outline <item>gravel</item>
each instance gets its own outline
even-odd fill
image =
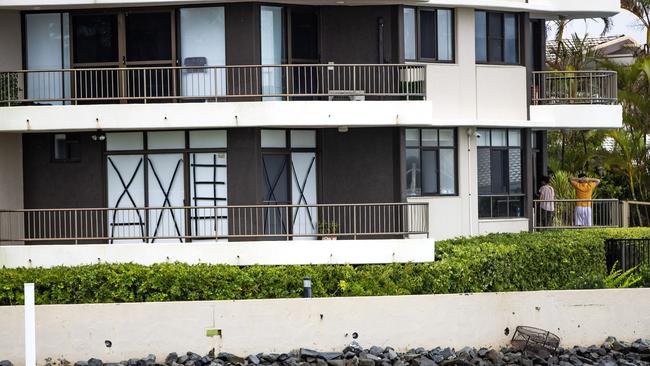
[[[338,352],[321,352],[305,348],[287,353],[261,353],[244,357],[224,352],[216,354],[213,349],[203,356],[193,352],[183,354],[171,353],[163,360],[158,361],[153,354],[140,359],[132,359],[115,363],[104,363],[101,359],[93,358],[86,361],[76,361],[73,366],[295,366],[512,366],[516,365],[527,366],[554,366],[650,366],[650,339],[639,339],[633,342],[620,341],[613,337],[608,337],[601,346],[575,347],[566,349],[560,348],[553,354],[537,354],[512,348],[493,349],[466,347],[459,349],[437,347],[433,349],[415,348],[403,353],[396,352],[393,348],[373,346],[365,350],[355,343]],[[2,360],[0,366],[14,366],[9,360]]]

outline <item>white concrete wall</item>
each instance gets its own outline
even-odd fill
[[[171,351],[182,353],[190,350],[204,354],[214,347],[216,352],[225,351],[244,356],[260,352],[285,352],[302,347],[329,351],[340,350],[352,341],[351,334],[357,332],[361,346],[393,346],[399,351],[421,346],[429,349],[439,346],[462,347],[466,345],[496,347],[507,345],[517,325],[528,325],[550,330],[561,337],[562,346],[600,344],[609,334],[625,340],[633,340],[650,334],[650,313],[646,310],[650,299],[650,289],[622,289],[617,290],[557,291],[382,297],[298,299],[78,305],[49,305],[36,307],[36,334],[37,362],[43,364],[46,357],[76,361],[97,357],[106,362],[114,362],[153,353],[161,360]],[[0,348],[2,357],[10,359],[18,366],[23,366],[23,306],[6,306],[0,308]],[[221,329],[221,336],[207,337],[206,330]],[[111,349],[104,346],[105,339],[112,342]]]
[[[462,236],[478,235],[478,213],[476,151],[476,137],[468,136],[466,128],[458,128],[458,135],[458,196],[440,196],[408,197],[407,202],[429,202],[429,226],[431,235],[437,240],[442,240]]]
[[[527,231],[529,230],[529,222],[528,218],[519,218],[515,219],[511,218],[505,219],[483,219],[479,220],[478,225],[478,233],[482,235],[483,234],[500,232],[505,233],[517,233]]]
[[[190,264],[204,263],[238,265],[349,264],[371,264],[421,262],[434,262],[435,243],[433,239],[422,238],[416,239],[373,240],[318,240],[235,242],[221,242],[207,241],[198,243],[118,244],[72,245],[4,246],[0,247],[0,268],[35,267],[72,266],[101,263],[136,263],[146,265],[157,263],[182,262]]]
[[[599,128],[621,128],[623,120],[622,105],[539,105],[530,107],[530,119],[535,126],[540,125],[546,125],[551,128],[576,128],[580,129]]]
[[[476,65],[477,120],[494,122],[494,125],[499,126],[504,123],[525,120],[527,120],[528,107],[527,102],[527,84],[526,67],[520,66]]]
[[[612,16],[620,11],[620,4],[618,0],[591,0],[587,2],[583,0],[483,0],[428,0],[417,5],[424,5],[454,7],[453,6],[513,11],[526,11],[537,12],[546,17],[555,17],[559,15],[583,18]],[[126,5],[155,5],[163,3],[176,3],[178,0],[136,0],[126,1],[102,0],[0,0],[0,8],[23,8],[27,7],[58,8],[72,5],[90,7],[100,7],[113,6],[117,3]],[[346,4],[356,5],[386,4],[381,0],[371,1],[365,0],[348,0]],[[299,4],[314,4],[314,0],[295,0],[284,2]],[[320,0],[317,4],[330,5],[338,5],[338,0]],[[186,0],[182,3],[202,3],[204,0]],[[412,5],[412,1],[405,0],[394,2]],[[214,0],[214,2],[227,2],[230,0]]]

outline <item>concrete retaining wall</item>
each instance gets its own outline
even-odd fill
[[[203,263],[241,265],[342,264],[370,264],[385,263],[430,262],[434,261],[435,244],[433,239],[417,239],[371,240],[318,240],[235,242],[223,242],[207,241],[198,243],[114,244],[82,245],[40,245],[0,246],[0,267],[14,268],[19,267],[50,267],[60,265],[71,266],[98,263],[137,263],[145,265],[177,261],[192,264]]]
[[[402,351],[417,346],[429,348],[439,345],[461,347],[465,345],[497,347],[508,344],[516,325],[530,325],[550,330],[560,335],[563,346],[599,344],[609,335],[630,340],[650,336],[650,313],[646,310],[650,299],[650,289],[627,289],[623,290],[602,290],[501,293],[384,297],[298,299],[154,303],[37,306],[37,359],[41,364],[46,357],[63,358],[72,361],[98,357],[107,362],[145,356],[151,352],[163,360],[167,353],[192,350],[198,353],[207,353],[211,348],[243,355],[260,352],[285,352],[302,346],[322,350],[340,350],[352,341],[351,334],[357,332],[361,346],[392,346]],[[0,307],[0,358],[10,358],[20,366],[23,362],[23,306]],[[221,330],[221,335],[207,336],[207,330]],[[105,347],[105,339],[112,342],[112,348]]]

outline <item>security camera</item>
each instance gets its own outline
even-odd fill
[[[481,138],[481,134],[478,132],[475,133],[476,138],[480,138],[479,139]]]

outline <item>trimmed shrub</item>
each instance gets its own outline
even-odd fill
[[[606,274],[604,241],[609,238],[635,238],[650,237],[650,229],[594,229],[586,230],[512,234],[493,234],[469,238],[462,238],[437,242],[437,262],[420,264],[359,265],[252,266],[243,267],[220,265],[170,263],[147,266],[132,264],[102,264],[72,267],[0,269],[0,305],[14,305],[23,303],[23,282],[34,282],[36,287],[36,302],[42,304],[170,301],[283,298],[301,297],[302,291],[302,279],[307,276],[312,277],[314,297],[392,295],[508,291],[521,291],[602,288]],[[650,285],[650,271],[644,266],[642,285]]]

